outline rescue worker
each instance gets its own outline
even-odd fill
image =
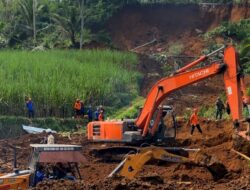
[[[34,182],[35,184],[33,185],[35,185],[40,182],[44,180],[45,176],[45,174],[44,169],[42,165],[38,165],[37,168],[37,170],[35,174],[35,178]]]
[[[48,135],[47,140],[47,144],[55,144],[55,139],[53,135],[52,136],[52,132],[49,132]]]
[[[99,108],[99,113],[102,112],[102,115],[104,121],[104,117],[105,111],[102,105],[100,105]]]
[[[74,105],[74,109],[76,118],[79,118],[81,114],[81,104],[80,99],[76,99],[76,101]]]
[[[58,163],[54,166],[53,170],[53,174],[56,179],[62,179],[73,180],[77,179],[72,175],[72,172],[70,168],[66,168],[63,164],[64,163]]]
[[[80,101],[81,105],[80,114],[83,118],[84,116],[84,105],[83,101]]]
[[[93,113],[91,105],[88,107],[87,113],[88,117],[88,122],[91,122],[93,119]]]
[[[230,107],[228,101],[226,101],[226,111],[228,115],[231,113]]]
[[[98,116],[98,121],[104,121],[104,119],[103,110],[100,110],[100,112]]]
[[[219,119],[222,119],[223,110],[225,110],[225,108],[224,104],[221,99],[222,98],[218,97],[216,103],[216,120],[217,120],[219,116]]]
[[[30,118],[34,118],[34,112],[33,103],[30,97],[29,97],[27,102],[26,100],[26,105],[28,112],[28,117]]]
[[[189,121],[189,122],[191,125],[191,134],[192,136],[195,129],[196,127],[201,134],[202,134],[202,132],[201,128],[199,124],[198,111],[198,110],[196,107],[193,111],[193,113],[190,118]]]
[[[97,106],[95,113],[94,112],[95,119],[94,117],[95,121],[98,121],[99,115],[99,108]]]

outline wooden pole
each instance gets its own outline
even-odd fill
[[[249,161],[250,161],[250,158],[247,156],[233,149],[231,149],[231,150],[240,156]]]

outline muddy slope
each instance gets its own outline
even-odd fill
[[[140,94],[145,97],[153,85],[160,79],[166,76],[163,68],[165,63],[159,63],[145,56],[145,54],[150,55],[157,53],[164,55],[173,44],[181,44],[183,49],[181,54],[185,57],[171,60],[168,59],[168,64],[176,60],[186,64],[194,60],[202,54],[202,50],[217,43],[224,43],[223,39],[218,38],[212,41],[205,42],[202,34],[218,26],[224,21],[231,21],[236,22],[243,18],[250,18],[250,6],[228,6],[224,5],[216,6],[182,5],[151,5],[143,6],[136,5],[126,7],[108,21],[108,29],[112,37],[113,43],[116,47],[125,50],[130,50],[143,44],[151,41],[155,38],[155,42],[146,46],[136,49],[136,52],[142,54],[138,68],[139,71],[144,74],[143,80],[140,86]],[[213,105],[216,100],[217,96],[221,95],[224,91],[224,86],[222,76],[216,76],[216,77],[202,81],[200,83],[189,86],[169,95],[164,103],[174,106],[178,114],[182,114],[186,112],[186,108],[190,108],[194,106],[201,107],[205,105]],[[193,56],[193,58],[186,59],[185,56]]]
[[[210,6],[188,5],[152,5],[142,6],[136,5],[126,7],[116,15],[109,20],[108,25],[108,30],[111,34],[114,45],[122,49],[131,49],[142,44],[150,41],[155,38],[158,41],[153,46],[151,45],[146,48],[142,48],[138,51],[150,51],[150,48],[157,47],[166,48],[168,44],[178,41],[185,43],[186,42],[191,52],[196,52],[201,47],[192,47],[189,43],[190,40],[194,43],[199,43],[199,35],[219,25],[224,21],[238,21],[243,18],[250,18],[250,7],[232,6],[220,5],[222,6]]]

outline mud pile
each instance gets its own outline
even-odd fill
[[[168,163],[164,162],[152,161],[148,164],[144,166],[135,179],[131,181],[119,177],[111,178],[106,178],[117,165],[119,162],[100,162],[100,160],[93,157],[89,154],[90,150],[94,148],[114,146],[114,144],[96,144],[88,142],[83,134],[74,134],[69,137],[67,135],[64,137],[60,135],[55,136],[56,142],[62,144],[78,144],[83,146],[83,155],[87,158],[88,162],[80,165],[80,173],[84,179],[75,182],[62,180],[58,181],[45,181],[40,184],[34,189],[38,190],[51,189],[72,189],[94,189],[92,190],[105,189],[190,189],[248,189],[250,180],[250,168],[248,162],[233,152],[234,145],[232,136],[233,131],[231,122],[226,120],[218,122],[202,119],[201,126],[205,135],[205,142],[196,130],[191,138],[190,135],[190,128],[185,126],[183,121],[178,122],[183,126],[178,128],[177,139],[177,144],[182,147],[193,148],[200,148],[202,153],[214,157],[225,166],[226,170],[222,177],[216,179],[211,173],[208,168],[200,166],[189,164]],[[25,135],[20,138],[0,141],[0,172],[10,172],[12,169],[12,162],[13,160],[12,149],[7,146],[7,143],[17,147],[18,168],[25,169],[29,161],[29,157],[30,151],[29,144],[36,143],[40,143],[44,137],[43,135]],[[189,158],[192,158],[191,153]]]
[[[167,190],[173,190],[180,189],[178,190],[195,189],[202,189],[206,190],[215,189],[238,189],[248,189],[250,184],[250,176],[245,176],[235,180],[225,180],[218,183],[206,181],[198,181],[198,180],[190,182],[191,181],[182,181],[164,180],[162,177],[158,176],[148,176],[150,177],[145,177],[137,178],[131,181],[125,180],[127,179],[113,178],[98,182],[92,185],[87,187],[89,189],[97,189],[108,190],[112,189],[117,190],[123,189],[124,190],[143,190],[147,189],[154,190],[152,189]]]
[[[78,181],[62,180],[45,180],[44,182],[38,183],[36,187],[32,188],[32,190],[47,190],[51,189],[56,190],[62,189],[73,190],[81,190],[86,189],[85,184],[84,186],[84,181],[76,180]]]
[[[203,181],[192,181],[194,182],[186,181],[165,181],[162,177],[158,176],[141,177],[131,180],[127,180],[123,178],[116,177],[114,178],[110,178],[103,180],[99,180],[97,179],[95,183],[86,185],[84,180],[71,181],[61,180],[44,181],[38,184],[37,187],[32,188],[32,190],[54,190],[58,189],[77,190],[122,190],[143,190],[147,189],[151,190],[155,189],[160,190],[173,190],[180,189],[178,190],[195,189],[202,189],[206,190],[215,189],[229,189],[236,190],[240,189],[244,190],[249,188],[250,182],[250,176],[244,176],[238,179],[232,180],[224,180],[219,183]]]

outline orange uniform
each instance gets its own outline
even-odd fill
[[[80,101],[78,102],[79,101],[75,102],[74,107],[75,110],[81,110],[81,105]]]
[[[103,114],[102,112],[101,112],[98,117],[98,121],[104,121]]]
[[[191,125],[195,125],[199,124],[199,121],[197,113],[193,113],[190,118],[190,121]]]
[[[198,113],[197,115],[198,110],[196,109],[194,109],[194,112],[191,116],[189,122],[190,120],[191,126],[191,135],[192,135],[195,129],[196,127],[201,134],[202,134],[202,130],[199,124]]]

